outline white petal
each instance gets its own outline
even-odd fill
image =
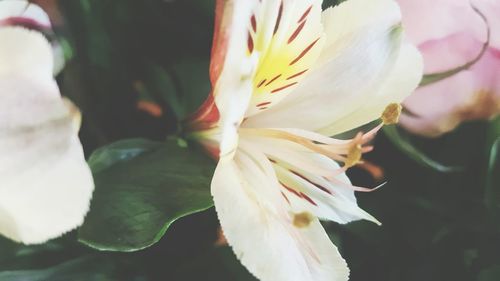
[[[254,82],[254,92],[246,116],[257,114],[273,106],[288,95],[308,73],[309,70],[319,57],[325,41],[321,19],[321,0],[272,0],[270,1],[261,1],[254,14],[253,23],[249,28],[249,40],[250,46],[254,45],[253,52],[259,53],[259,63]]]
[[[371,95],[366,95],[367,97],[360,105],[347,115],[328,126],[322,129],[318,132],[328,135],[335,135],[364,125],[380,117],[387,106],[392,103],[400,103],[412,93],[417,87],[421,79],[423,71],[423,62],[422,57],[418,50],[412,45],[408,44],[404,44],[402,48],[396,65],[387,79],[380,89]]]
[[[27,244],[42,243],[59,236],[81,225],[88,210],[93,187],[92,175],[85,161],[81,145],[77,137],[80,114],[74,106],[60,98],[55,82],[49,83],[40,83],[22,76],[4,76],[0,77],[0,233],[11,239]]]
[[[276,106],[260,114],[250,117],[246,122],[248,127],[268,127],[299,128],[314,131],[327,127],[338,119],[342,118],[358,108],[373,94],[380,88],[393,68],[399,53],[402,39],[399,7],[391,0],[350,0],[323,12],[323,21],[327,40],[317,64],[295,90]]]
[[[300,229],[292,224],[292,213],[285,211],[286,203],[284,199],[279,200],[279,192],[273,184],[275,179],[270,179],[260,163],[253,162],[250,158],[239,151],[234,160],[222,159],[217,167],[212,184],[212,191],[217,212],[225,235],[236,255],[249,271],[262,281],[302,281],[306,280],[325,281],[344,281],[348,280],[349,271],[345,262],[340,255],[337,249],[331,242],[317,219],[313,219],[309,226]],[[268,197],[270,190],[276,192],[274,196]]]
[[[216,26],[211,65],[211,78],[214,85],[213,90],[214,99],[220,114],[219,125],[221,131],[220,150],[222,155],[234,152],[238,142],[237,130],[243,118],[252,94],[252,79],[255,71],[257,57],[247,55],[247,35],[251,14],[256,2],[252,1],[233,1],[235,0],[223,1],[219,0],[217,3]]]
[[[5,1],[0,1],[0,20],[3,20],[10,17],[16,17],[22,15],[27,8],[29,4],[29,2],[24,0],[3,0]]]
[[[19,27],[0,27],[0,56],[0,75],[21,75],[40,81],[52,81],[53,63],[53,58],[52,49],[49,43],[42,34]]]
[[[334,221],[343,224],[358,220],[365,219],[380,224],[376,219],[358,206],[353,189],[348,187],[351,185],[349,178],[343,173],[338,173],[340,166],[334,161],[320,154],[311,151],[297,144],[282,140],[267,138],[260,138],[254,137],[250,138],[242,137],[240,144],[246,148],[253,147],[254,151],[258,149],[262,151],[266,156],[278,162],[274,167],[279,182],[291,188],[308,196],[315,203],[313,204],[303,198],[298,197],[295,193],[285,189],[282,189],[291,203],[292,208],[298,213],[305,211],[311,212],[322,219]],[[334,177],[339,183],[335,184],[327,180],[326,177]],[[328,189],[328,193],[324,191]]]
[[[4,0],[0,2],[0,24],[1,26],[1,21],[12,17],[17,18],[25,18],[33,21],[38,25],[44,27],[50,27],[51,25],[49,17],[43,10],[42,8],[35,4],[31,4],[27,1],[23,0]]]

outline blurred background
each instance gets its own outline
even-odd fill
[[[324,223],[330,235],[350,265],[352,281],[500,281],[500,170],[494,142],[500,135],[500,121],[496,120],[469,122],[465,123],[452,132],[431,140],[414,136],[400,128],[389,128],[375,139],[375,151],[366,155],[366,164],[349,172],[355,185],[374,187],[384,182],[388,183],[376,192],[358,195],[360,206],[383,222],[382,228],[364,221],[343,225]],[[121,139],[141,137],[161,141],[179,130],[179,122],[202,103],[210,90],[208,68],[213,28],[214,0],[74,0],[70,1],[34,0],[50,14],[56,35],[64,50],[66,66],[58,78],[62,93],[78,104],[84,117],[80,136],[88,156],[97,148]],[[0,280],[17,281],[33,280],[148,281],[234,280],[239,281],[255,280],[239,263],[220,237],[217,219],[213,208],[175,221],[159,242],[148,248],[128,253],[98,251],[78,242],[76,232],[40,246],[21,246],[0,238]],[[325,1],[326,7],[338,1]]]

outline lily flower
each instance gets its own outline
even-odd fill
[[[353,221],[363,219],[379,223],[375,218],[357,206],[354,191],[368,191],[364,188],[352,186],[344,171],[360,162],[363,153],[373,149],[367,144],[381,126],[396,123],[402,107],[398,104],[415,89],[422,76],[422,59],[416,48],[405,41],[398,4],[391,0],[350,0],[322,11],[320,0],[217,0],[215,31],[210,73],[213,90],[207,101],[189,120],[193,134],[213,156],[219,159],[211,187],[216,210],[225,236],[241,263],[259,279],[272,281],[347,280],[349,273],[347,265],[321,225],[319,219],[329,220],[344,224]],[[330,137],[356,128],[382,117],[383,123],[365,134],[360,132],[353,139],[341,140]]]
[[[49,19],[40,8],[25,1],[6,0],[0,2],[0,159],[0,234],[18,242],[29,244],[43,243],[50,239],[58,237],[80,225],[89,208],[89,203],[94,186],[90,170],[85,161],[81,144],[78,137],[81,116],[77,108],[69,101],[61,97],[57,84],[53,77],[54,61],[51,45],[41,33],[22,27],[27,22],[40,24]]]

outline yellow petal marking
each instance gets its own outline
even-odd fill
[[[271,8],[271,4],[262,4],[259,9],[252,17],[249,28],[249,36],[248,49],[249,53],[257,52],[259,56],[258,68],[254,80],[254,91],[251,103],[247,112],[247,117],[268,108],[285,97],[299,83],[302,78],[306,76],[308,71],[319,56],[324,40],[322,30],[320,1],[296,1],[282,1]],[[269,12],[264,9],[275,9],[272,20],[269,20]]]

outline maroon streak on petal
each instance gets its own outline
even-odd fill
[[[282,87],[272,90],[271,93],[275,93],[281,91],[297,84],[299,82],[294,82],[292,83],[291,83]]]
[[[251,25],[254,32],[257,32],[257,24],[255,16],[256,15],[252,15],[251,18]]]
[[[298,20],[298,24],[299,23],[305,20],[307,16],[308,16],[312,9],[313,5],[311,5],[304,13],[300,19]]]
[[[303,74],[309,70],[307,69],[303,71],[302,71],[291,76],[287,78],[286,79],[286,80],[290,80],[299,76]]]
[[[290,37],[288,41],[288,44],[291,44],[297,37],[300,33],[304,27],[306,23],[306,21],[303,21],[297,28],[294,32]]]
[[[289,64],[290,66],[296,63],[306,55],[313,47],[318,41],[321,38],[317,38],[314,42],[312,42],[309,46],[304,49],[300,55]]]
[[[265,106],[271,104],[271,102],[263,102],[256,105],[258,107]]]
[[[257,86],[257,88],[261,87],[266,81],[266,79],[263,79]]]
[[[295,171],[291,170],[290,172],[308,182],[314,186],[327,193],[331,195],[332,195],[332,192],[326,188],[312,181],[299,173]]]
[[[282,195],[289,205],[291,204],[287,196],[282,192],[281,193]]]
[[[282,76],[282,74],[280,74],[276,76],[271,80],[267,83],[264,85],[266,86],[270,85],[272,83]]]
[[[250,53],[252,53],[254,49],[254,45],[253,38],[250,32],[248,34],[248,40],[247,45],[248,43],[248,49]]]
[[[279,28],[280,22],[282,17],[283,11],[283,1],[281,1],[278,14],[277,20],[275,25],[275,29],[274,30],[273,35],[276,34]]]
[[[303,193],[300,193],[301,197],[308,201],[310,203],[314,205],[314,206],[318,206],[316,202],[311,199],[310,197]]]
[[[301,193],[298,192],[292,188],[291,188],[280,182],[281,185],[288,191],[292,193],[297,196],[297,197],[302,198],[302,197]]]

